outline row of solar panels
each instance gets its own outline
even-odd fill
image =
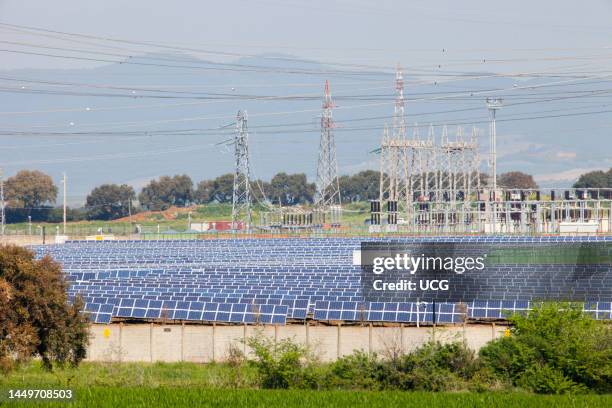
[[[258,312],[263,307],[274,305],[287,307],[287,316],[294,319],[305,319],[308,311],[309,304],[308,300],[292,300],[270,299],[257,300],[245,299],[234,299],[230,302],[223,301],[226,299],[210,300],[187,301],[165,300],[135,299],[127,298],[99,298],[86,298],[87,303],[92,305],[101,304],[111,304],[114,308],[114,313],[119,313],[120,309],[149,309],[172,310],[184,310],[199,311],[205,310],[234,311],[232,312],[243,311],[246,307],[252,312]],[[140,317],[138,316],[125,316],[117,314],[117,317]]]
[[[218,322],[252,324],[264,324],[285,325],[288,313],[288,307],[284,305],[256,305],[221,303],[178,302],[172,307],[166,308],[160,305],[146,302],[134,302],[130,305],[115,306],[110,304],[86,303],[85,310],[89,315],[92,322],[109,324],[113,317],[136,319],[163,319],[208,322]]]
[[[84,310],[90,314],[90,319],[96,323],[110,323],[112,317],[135,319],[160,319],[251,324],[286,324],[287,318],[306,319],[309,308],[308,301],[280,302],[275,304],[233,303],[158,301],[135,299],[113,299],[112,303],[86,303]],[[321,321],[376,322],[405,323],[436,323],[443,324],[460,323],[468,319],[503,319],[516,312],[528,311],[532,305],[527,301],[475,301],[466,305],[451,303],[397,302],[364,302],[316,301],[313,311],[313,319]],[[612,302],[586,302],[583,311],[598,319],[612,319]]]
[[[266,244],[284,242],[286,247],[290,244],[303,248],[303,242],[318,242],[324,245],[333,245],[337,243],[356,242],[386,242],[390,240],[401,242],[426,242],[430,241],[437,242],[441,241],[452,242],[573,242],[612,241],[612,237],[606,236],[530,236],[518,235],[514,236],[504,235],[485,235],[471,236],[467,235],[451,236],[442,236],[418,237],[337,237],[311,238],[260,238],[254,239],[242,238],[238,239],[226,238],[211,240],[144,240],[140,241],[128,240],[102,241],[106,244],[121,246],[129,245],[137,242],[152,246],[162,244],[166,246],[195,246],[234,247],[238,244],[259,243]],[[70,243],[76,243],[94,246],[101,242],[87,241],[66,241]]]
[[[241,253],[246,251],[254,256],[269,259],[277,256],[283,258],[289,251],[296,260],[303,255],[310,259],[322,253],[347,255],[347,249],[359,249],[362,242],[386,242],[386,239],[366,238],[329,238],[321,239],[311,238],[309,239],[275,239],[265,240],[257,239],[182,241],[137,241],[71,242],[64,247],[60,246],[34,247],[39,254],[47,253],[61,255],[66,261],[77,260],[82,263],[88,258],[93,262],[97,254],[106,264],[112,260],[123,261],[131,261],[138,255],[144,255],[154,252],[165,257],[167,261],[174,261],[182,263],[191,258],[198,261],[209,259],[210,254],[206,250],[214,251],[213,255],[221,255],[218,259],[238,259]],[[577,242],[612,242],[612,237],[606,236],[575,237],[571,236],[528,237],[524,236],[479,236],[475,237],[464,236],[460,237],[441,237],[393,238],[391,242],[404,243],[447,242],[456,243],[542,243]],[[198,249],[204,250],[195,257],[192,252],[184,254],[177,253],[177,249],[193,250]],[[268,250],[264,253],[258,250],[265,247]],[[117,255],[126,252],[124,256]],[[109,254],[108,249],[114,251]]]

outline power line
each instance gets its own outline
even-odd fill
[[[600,114],[611,113],[612,110],[595,110],[597,111],[580,112],[550,115],[544,115],[521,117],[505,117],[496,121],[498,122],[511,122],[579,116],[596,115]],[[163,130],[153,131],[146,131],[126,133],[127,132],[118,132],[108,133],[105,135],[120,135],[135,134],[146,135],[150,133],[157,135],[192,135],[196,132],[202,133],[208,131],[215,131],[214,135],[225,136],[220,132],[218,127],[208,129]],[[489,122],[483,117],[477,117],[473,118],[464,118],[457,121],[445,122],[437,122],[420,125],[406,125],[406,128],[417,128],[429,126],[455,126],[485,124]],[[46,132],[43,133],[0,131],[0,135],[67,135],[71,136],[80,135],[104,135],[104,133],[98,132],[78,133],[80,132],[58,132],[54,133]],[[305,129],[273,130],[264,130],[256,132],[256,134],[281,134],[286,135],[304,133],[318,133],[321,129],[313,128],[307,128]],[[337,127],[334,129],[338,132],[343,132],[365,130],[382,130],[384,126],[369,126]],[[112,155],[99,157],[97,159],[114,158]],[[49,160],[43,160],[36,163],[49,163],[55,161]],[[76,161],[85,161],[89,158],[84,158]],[[11,165],[22,164],[14,163],[7,163]],[[214,144],[206,145],[207,146],[214,146]],[[270,127],[278,125],[267,125]],[[173,153],[170,149],[168,152]],[[178,152],[183,151],[182,148]]]
[[[139,124],[155,124],[199,120],[218,119],[229,118],[224,115],[215,115],[217,116],[158,120],[154,121],[134,122],[123,122],[90,124],[80,124],[80,126],[104,126],[109,127],[121,125],[131,126]],[[597,90],[582,91],[582,94],[537,99],[532,101],[516,102],[506,106],[526,105],[536,103],[541,103],[580,98],[592,97],[596,94],[609,94],[612,90],[607,89]],[[468,94],[465,92],[458,93],[428,98],[415,98],[406,100],[409,102],[435,100],[443,100],[450,99],[457,100],[459,96]],[[418,116],[434,114],[450,113],[474,110],[480,110],[480,107],[468,108],[414,114]],[[287,114],[305,112],[315,112],[314,108],[305,110],[282,112],[277,112],[256,114],[251,116],[267,116],[281,114]],[[492,93],[503,89],[489,90],[474,91],[469,93],[471,99],[477,95]],[[352,105],[339,107],[339,109],[351,109],[359,107],[378,106],[386,104],[382,103],[380,104]],[[63,125],[38,125],[31,128],[57,127]],[[518,90],[518,88],[506,88],[505,90]],[[541,84],[536,87],[541,88],[546,84]],[[524,87],[520,89],[533,88],[531,87]],[[373,118],[386,118],[386,116]],[[362,120],[360,119],[351,119],[354,120]],[[344,121],[352,121],[350,119]]]

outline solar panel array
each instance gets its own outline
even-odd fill
[[[38,257],[48,254],[61,263],[70,283],[69,296],[82,296],[86,303],[85,309],[92,321],[98,323],[108,323],[113,319],[171,320],[252,324],[284,324],[288,321],[310,319],[326,321],[417,323],[459,323],[467,319],[500,319],[507,316],[507,311],[525,311],[531,305],[526,301],[475,301],[463,306],[452,303],[421,304],[414,302],[365,302],[360,285],[360,267],[353,264],[353,252],[360,249],[362,238],[296,238],[292,239],[232,239],[202,240],[69,242],[65,244],[33,247]],[[612,237],[450,237],[398,238],[393,240],[408,243],[439,242],[481,242],[485,243],[526,242],[612,241]],[[609,301],[585,304],[585,311],[600,319],[612,319],[612,308]],[[385,241],[380,238],[366,238],[370,241]]]
[[[388,322],[405,323],[433,323],[435,318],[435,323],[459,323],[464,321],[465,311],[460,311],[459,305],[452,303],[434,303],[398,302],[363,302],[317,301],[314,310],[314,319],[324,321]]]

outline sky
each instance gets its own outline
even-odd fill
[[[204,46],[238,52],[284,52],[315,59],[387,65],[394,65],[399,61],[408,67],[414,65],[443,64],[445,60],[460,59],[476,61],[482,58],[505,58],[515,56],[538,56],[539,50],[529,53],[516,49],[574,49],[610,47],[612,35],[612,0],[592,0],[581,2],[567,0],[464,1],[447,0],[407,1],[312,0],[308,1],[286,0],[227,0],[220,2],[203,1],[111,0],[94,2],[54,0],[52,8],[47,1],[0,0],[0,21],[64,31],[145,41]],[[7,68],[40,67],[48,68],[73,67],[78,63],[15,55],[2,55],[2,67]],[[5,31],[3,38],[11,35]]]
[[[147,0],[93,2],[58,0],[52,2],[0,0],[0,89],[0,131],[58,132],[54,135],[0,135],[0,165],[8,176],[23,168],[38,168],[52,175],[58,184],[63,171],[69,173],[71,204],[81,204],[90,188],[104,182],[129,183],[138,188],[159,175],[187,172],[196,181],[232,171],[232,153],[226,146],[218,146],[224,135],[133,136],[130,131],[157,131],[189,127],[216,128],[231,123],[237,109],[250,110],[252,166],[257,177],[267,179],[277,171],[305,172],[312,181],[316,172],[318,133],[274,135],[255,128],[297,122],[316,126],[324,77],[319,74],[224,72],[112,63],[123,59],[151,63],[150,59],[137,60],[142,55],[157,55],[155,63],[173,64],[194,59],[233,64],[289,66],[301,69],[336,69],[346,71],[331,78],[337,109],[333,116],[340,121],[337,136],[340,174],[378,167],[377,158],[369,153],[378,144],[385,119],[356,122],[372,129],[350,132],[350,120],[392,114],[394,67],[400,62],[406,77],[407,108],[409,121],[451,123],[468,119],[483,129],[482,155],[487,153],[485,96],[503,96],[508,102],[500,113],[498,164],[500,171],[521,170],[534,174],[541,185],[568,185],[583,172],[612,166],[611,124],[612,52],[612,0],[507,2],[434,0],[424,1],[291,0],[168,1]],[[264,95],[308,95],[316,99],[300,101],[202,101],[190,99],[135,99],[38,94],[28,91],[131,92],[140,96],[142,87],[161,89],[176,98],[186,92],[229,92]],[[424,96],[431,92],[468,93],[464,98],[436,101]],[[79,131],[126,132],[112,139],[100,134],[83,136],[62,134]],[[85,83],[88,87],[35,83],[30,80]],[[564,99],[558,95],[574,95],[578,92],[596,92],[593,96]],[[376,71],[371,77],[347,74],[346,70]],[[83,60],[77,49],[94,52],[85,56],[107,61]],[[53,30],[41,36],[24,27]],[[528,88],[541,83],[561,83],[550,88]],[[536,120],[511,122],[516,117],[535,116]],[[470,81],[459,81],[461,75],[477,76]],[[63,33],[86,35],[68,40]],[[367,96],[370,100],[351,100],[351,96]],[[554,92],[555,102],[541,100]],[[318,62],[301,64],[296,58]],[[460,110],[442,117],[441,112]],[[496,87],[505,91],[487,93]]]

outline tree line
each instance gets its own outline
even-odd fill
[[[137,193],[133,187],[126,184],[105,184],[95,187],[87,196],[83,207],[68,209],[67,216],[69,221],[84,220],[111,220],[120,218],[146,210],[156,211],[165,210],[173,206],[181,207],[214,203],[232,203],[234,174],[228,173],[212,179],[199,181],[196,185],[188,175],[162,176],[149,182]],[[58,198],[58,189],[49,175],[36,170],[23,170],[8,179],[5,184],[6,210],[7,222],[25,222],[30,216],[32,221],[58,222],[62,220],[63,210],[54,206]],[[268,201],[273,204],[287,206],[312,203],[315,195],[315,184],[308,181],[304,173],[290,174],[281,172],[273,176],[270,181],[258,180],[251,181],[251,193],[254,201]],[[351,176],[343,176],[339,179],[342,196],[347,200],[354,201],[374,199],[378,196],[379,173],[375,171],[364,171]]]
[[[203,180],[196,183],[187,175],[162,176],[149,182],[137,193],[133,187],[126,184],[104,184],[96,187],[87,195],[84,207],[67,209],[67,220],[111,220],[121,218],[145,210],[159,211],[175,206],[181,207],[214,203],[232,203],[232,195],[234,174],[228,173],[212,179]],[[62,209],[54,207],[58,197],[58,189],[49,175],[36,170],[23,170],[7,179],[5,184],[6,218],[7,222],[20,222],[27,221],[29,216],[35,222],[58,222],[62,220],[63,214]],[[273,176],[270,181],[256,180],[251,182],[251,190],[254,201],[268,201],[275,205],[292,206],[312,203],[315,195],[315,184],[308,181],[306,175],[302,173],[290,174],[282,172]],[[380,172],[372,170],[367,170],[351,175],[339,176],[339,188],[344,202],[365,201],[379,198]],[[498,175],[498,184],[504,188],[521,189],[539,188],[532,176],[522,172],[514,171]],[[575,188],[612,188],[612,168],[607,171],[593,171],[582,175],[574,185]],[[481,184],[486,185],[486,176],[482,175]]]

